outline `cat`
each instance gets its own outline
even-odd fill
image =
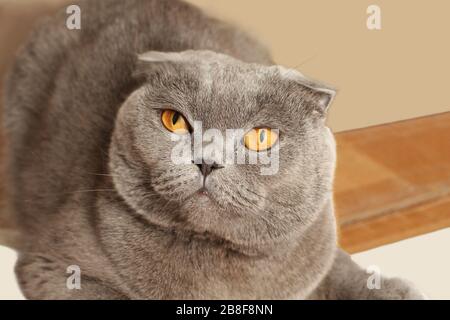
[[[195,7],[182,1],[132,0],[90,0],[77,3],[81,9],[81,30],[67,30],[65,11],[42,22],[21,51],[7,81],[4,124],[8,139],[8,185],[11,205],[20,224],[21,241],[16,271],[20,286],[26,298],[35,299],[423,299],[423,294],[407,281],[383,277],[380,290],[370,290],[367,286],[368,274],[336,245],[336,228],[332,199],[332,186],[336,155],[333,135],[325,124],[327,112],[335,94],[332,89],[305,77],[297,71],[275,65],[268,50],[250,36],[225,23],[209,17]],[[264,176],[260,171],[263,164],[221,164],[203,159],[175,165],[171,158],[176,131],[168,130],[175,126],[191,132],[193,121],[201,121],[204,129],[214,128],[220,132],[234,128],[246,129],[246,140],[254,132],[272,134],[279,151],[279,171]],[[68,285],[70,270],[81,271],[80,288]],[[248,153],[272,153],[268,150],[248,150]]]

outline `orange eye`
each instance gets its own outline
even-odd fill
[[[177,134],[185,134],[189,132],[189,128],[187,122],[183,116],[178,112],[173,110],[164,110],[161,116],[161,120],[165,128],[170,131]]]
[[[278,139],[278,134],[270,128],[256,128],[251,130],[245,135],[244,140],[245,146],[249,149],[255,151],[262,151],[270,149],[274,145]]]

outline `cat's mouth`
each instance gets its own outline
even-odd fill
[[[198,189],[195,193],[196,194],[200,196],[208,196],[209,198],[209,191],[207,187],[206,186],[202,186],[202,187]]]
[[[214,203],[217,204],[218,204],[211,192],[206,186],[203,186],[197,190],[192,194],[188,197],[188,199],[204,201],[205,200],[209,200]]]

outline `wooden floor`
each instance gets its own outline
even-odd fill
[[[348,252],[357,252],[410,237],[450,226],[450,112],[442,114],[336,134],[338,153],[338,164],[335,185],[335,199],[337,215],[340,227],[340,243]]]

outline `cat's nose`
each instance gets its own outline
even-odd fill
[[[201,172],[205,179],[213,170],[223,168],[223,166],[218,164],[215,162],[214,162],[211,164],[206,163],[203,159],[202,162],[203,163],[196,163],[196,164],[199,168]]]

